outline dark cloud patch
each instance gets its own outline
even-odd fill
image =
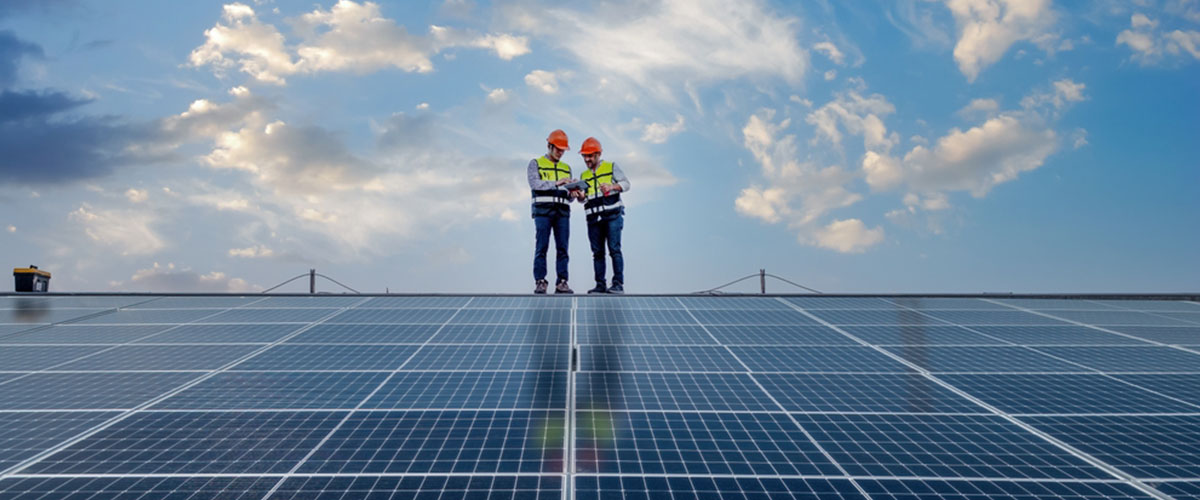
[[[43,14],[78,7],[79,3],[77,0],[0,0],[0,19],[15,15],[28,13]]]
[[[401,113],[396,113],[389,118],[377,138],[377,148],[386,153],[394,153],[415,150],[422,150],[436,147],[433,131],[434,121],[431,115],[427,114],[412,116]]]
[[[22,57],[31,57],[42,58],[44,54],[40,46],[22,41],[11,31],[5,30],[0,32],[0,88],[9,88],[16,80],[18,65]],[[2,6],[5,0],[0,0]],[[0,13],[0,18],[4,17]]]
[[[142,150],[136,146],[160,135],[150,126],[126,124],[115,118],[105,117],[58,121],[42,115],[15,121],[4,121],[0,126],[0,184],[64,184],[107,175],[116,167],[125,164],[146,163],[168,159],[169,153]]]
[[[90,100],[74,98],[64,93],[58,92],[42,92],[28,91],[24,92],[2,91],[0,95],[0,123],[7,123],[56,114],[87,104]]]

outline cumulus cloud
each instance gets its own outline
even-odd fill
[[[557,75],[555,73],[543,70],[533,70],[524,77],[525,84],[546,94],[554,94],[558,92],[559,87]]]
[[[683,115],[676,115],[675,121],[671,123],[651,123],[645,126],[641,139],[644,142],[655,144],[663,144],[672,136],[677,134],[685,130],[685,121]]]
[[[882,227],[868,228],[860,219],[836,220],[815,232],[817,246],[834,250],[843,253],[862,253],[868,248],[881,243],[884,239],[884,231]]]
[[[69,219],[79,225],[91,241],[114,250],[122,255],[146,255],[155,253],[163,249],[166,245],[162,238],[152,227],[159,220],[153,212],[138,210],[110,210],[94,208],[88,204],[84,204],[69,214]]]
[[[239,3],[224,5],[221,21],[205,32],[206,42],[193,50],[188,61],[195,67],[210,66],[221,75],[234,68],[264,83],[285,84],[288,75],[324,72],[345,72],[366,73],[388,68],[420,73],[434,71],[432,56],[447,50],[460,47],[489,50],[505,61],[530,52],[527,38],[505,34],[481,34],[440,26],[430,26],[427,35],[414,34],[383,15],[379,5],[371,2],[358,3],[351,0],[340,0],[327,10],[319,7],[292,20],[292,30],[298,41],[292,45],[276,26],[262,22],[252,7]]]
[[[801,81],[809,65],[807,51],[802,48],[796,37],[797,18],[771,10],[763,0],[732,2],[717,0],[628,0],[591,4],[588,11],[522,4],[508,8],[506,16],[512,24],[535,35],[546,43],[566,51],[590,73],[609,79],[619,79],[663,97],[672,97],[674,89],[690,84],[701,85],[712,82],[743,78],[761,79],[776,78],[795,84]]]
[[[510,92],[502,88],[497,88],[489,91],[487,95],[487,102],[494,104],[501,104],[508,101],[510,97]]]
[[[1086,99],[1084,92],[1087,85],[1068,79],[1054,81],[1050,90],[1038,90],[1023,98],[1021,102],[1022,107],[1028,110],[1056,113],[1060,112],[1072,104]]]
[[[813,47],[813,49],[826,55],[833,63],[840,65],[844,64],[844,54],[831,42],[825,41],[817,43]]]
[[[134,188],[129,188],[124,194],[129,201],[133,203],[142,203],[148,200],[149,196],[148,192],[145,190],[141,190]]]
[[[1054,24],[1055,17],[1050,0],[944,0],[954,17],[958,28],[958,39],[953,52],[953,56],[961,72],[973,83],[982,70],[999,60],[1013,44],[1022,41],[1037,41],[1043,45],[1053,46],[1053,36],[1047,37],[1048,31]]]
[[[882,118],[895,112],[894,106],[882,95],[874,94],[864,97],[854,90],[839,93],[834,100],[813,111],[807,115],[806,122],[817,128],[817,138],[824,138],[836,145],[840,145],[843,132],[862,136],[866,149],[889,149],[899,141],[898,134],[888,132]]]
[[[246,258],[267,258],[275,256],[275,252],[270,248],[260,245],[243,248],[233,248],[228,250],[228,255],[231,257]]]
[[[1024,122],[1015,114],[1003,114],[964,131],[956,128],[937,140],[933,147],[916,146],[903,158],[908,184],[921,191],[965,190],[977,197],[982,197],[996,185],[1014,180],[1022,173],[1039,168],[1058,145],[1055,131]]]
[[[160,293],[185,292],[204,293],[237,293],[262,291],[262,286],[253,285],[242,279],[229,277],[224,272],[214,271],[202,274],[185,267],[179,269],[172,262],[164,266],[156,262],[152,267],[136,271],[127,282],[117,282],[110,284],[114,290],[129,291],[140,291]]]
[[[977,114],[989,115],[999,110],[999,102],[994,99],[982,98],[973,100],[958,112],[959,116],[968,117],[974,116]]]
[[[1200,61],[1200,31],[1176,29],[1171,31],[1159,30],[1159,22],[1141,13],[1131,15],[1130,28],[1119,33],[1116,39],[1117,45],[1124,45],[1133,51],[1132,58],[1145,66],[1162,62],[1171,57],[1189,57]]]

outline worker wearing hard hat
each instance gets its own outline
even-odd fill
[[[527,176],[532,195],[532,215],[535,222],[536,233],[533,272],[535,280],[535,294],[544,294],[548,289],[546,260],[551,232],[554,237],[556,249],[556,280],[555,293],[573,293],[568,284],[568,250],[570,222],[570,202],[572,198],[582,199],[582,191],[567,191],[561,187],[576,180],[572,178],[570,166],[560,161],[563,153],[569,148],[567,135],[561,130],[555,130],[547,137],[547,154],[530,161],[527,170]]]
[[[620,194],[630,189],[630,182],[616,164],[608,161],[601,161],[602,149],[600,142],[594,138],[590,137],[583,142],[580,151],[588,168],[581,177],[587,184],[586,192],[580,200],[585,203],[585,207],[589,238],[593,255],[595,287],[587,293],[624,293],[624,263],[621,248],[621,235],[623,227],[624,206]],[[606,286],[605,279],[606,271],[605,248],[612,260],[613,269],[612,286]]]

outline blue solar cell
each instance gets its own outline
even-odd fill
[[[1041,482],[1019,481],[950,481],[927,479],[860,479],[856,482],[875,500],[929,500],[933,499],[962,500],[1108,500],[1116,499],[1133,500],[1149,500],[1155,498],[1125,483],[1109,482]]]
[[[1200,303],[1193,301],[1169,300],[1103,300],[1095,302],[1115,308],[1157,312],[1164,311],[1170,311],[1193,312],[1200,308]]]
[[[149,326],[129,326],[60,325],[28,332],[11,335],[0,339],[0,343],[9,344],[122,344],[153,335],[170,327],[165,325]]]
[[[58,308],[103,308],[103,309],[135,305],[153,300],[153,297],[137,296],[59,296],[47,295],[41,296],[18,295],[14,296],[0,297],[0,308],[11,309]]]
[[[569,352],[565,345],[542,344],[538,345],[434,345],[430,344],[421,348],[411,361],[401,367],[406,370],[528,370],[551,371],[566,370],[569,366]]]
[[[133,309],[182,309],[191,308],[218,309],[231,308],[257,304],[265,299],[261,296],[193,296],[177,297],[161,297],[126,308]]]
[[[484,296],[474,297],[466,306],[472,308],[519,308],[542,309],[560,308],[571,309],[573,298],[569,296],[555,296],[551,295],[542,297],[511,297]]]
[[[3,335],[5,336],[38,328],[42,326],[46,326],[45,324],[32,323],[28,324],[0,324],[0,342],[4,341]]]
[[[272,499],[345,500],[357,498],[382,499],[401,499],[408,498],[421,499],[558,500],[562,498],[563,481],[561,475],[525,476],[431,476],[390,477],[357,477],[351,476],[327,477],[295,477],[287,479],[271,497]]]
[[[348,310],[326,321],[331,324],[361,323],[366,324],[376,323],[385,324],[443,324],[455,314],[456,309],[421,308],[423,309],[354,309]]]
[[[901,308],[868,310],[814,310],[810,312],[822,320],[835,325],[914,325],[920,327],[926,325],[943,325],[947,323],[917,311]]]
[[[1083,326],[1072,325],[1056,326],[1035,325],[1027,326],[992,326],[984,325],[970,327],[973,331],[993,337],[999,340],[1016,344],[1035,346],[1042,345],[1147,345],[1143,341]]]
[[[224,500],[260,500],[279,479],[274,477],[47,477],[5,479],[0,482],[0,497],[6,500],[87,499],[114,499],[127,500],[217,498]]]
[[[1118,325],[1171,326],[1195,326],[1195,324],[1179,319],[1168,317],[1163,313],[1157,313],[1153,314],[1134,311],[1053,311],[1048,313],[1058,318],[1088,324],[1101,326]]]
[[[855,346],[808,346],[804,347],[784,346],[772,346],[770,347],[730,347],[734,354],[755,372],[881,372],[900,373],[910,371],[905,365],[869,347]]]
[[[879,345],[1006,345],[1004,341],[973,332],[962,327],[942,324],[908,324],[910,325],[839,326],[842,330],[868,343]]]
[[[0,309],[0,323],[10,324],[29,325],[45,324],[63,322],[107,311],[109,309],[87,308],[69,308],[41,309],[20,308],[16,309]]]
[[[1003,311],[974,311],[952,310],[925,310],[921,312],[936,318],[958,325],[1063,325],[1065,322],[1040,315],[1015,310]]]
[[[579,309],[669,309],[685,309],[685,306],[674,297],[641,297],[591,295],[578,297],[577,304]]]
[[[1055,359],[1028,348],[1015,346],[991,346],[987,347],[961,346],[931,346],[909,345],[888,347],[885,349],[905,359],[911,363],[923,369],[934,372],[1088,372],[1088,369]]]
[[[706,329],[698,325],[636,325],[608,324],[578,325],[576,335],[576,342],[580,344],[664,345],[715,345],[716,343]]]
[[[868,297],[788,297],[785,300],[802,308],[809,309],[894,309],[896,305],[884,299]]]
[[[1076,299],[1024,299],[1007,298],[1003,299],[992,299],[1001,303],[1015,307],[1036,310],[1046,310],[1046,311],[1059,309],[1072,310],[1097,310],[1102,311],[1118,309],[1116,306],[1096,301]]]
[[[200,372],[171,372],[167,373],[36,373],[0,384],[0,409],[9,410],[96,409],[127,409],[136,407],[201,376]]]
[[[346,296],[342,297],[325,295],[307,295],[305,296],[273,296],[259,302],[254,303],[255,307],[349,307],[364,301],[363,297]]]
[[[1038,351],[1061,358],[1102,371],[1111,372],[1200,372],[1200,354],[1164,347],[1151,346],[1139,347],[1037,347]]]
[[[940,298],[920,297],[896,297],[886,299],[902,307],[923,310],[1013,310],[1009,307],[977,298],[952,298],[944,297]]]
[[[577,416],[576,472],[635,474],[717,474],[806,475],[839,474],[837,467],[828,460],[796,424],[784,413],[739,413],[705,412],[696,413],[580,411]]]
[[[340,344],[300,345],[280,344],[234,366],[231,370],[273,370],[280,371],[303,370],[393,370],[401,366],[419,347],[414,345],[344,345]]]
[[[490,344],[566,344],[570,342],[570,324],[504,325],[461,325],[451,324],[443,327],[430,342],[436,344],[458,344],[463,343]]]
[[[723,345],[859,345],[856,341],[826,326],[791,325],[787,326],[771,325],[731,326],[727,325],[714,325],[706,328]]]
[[[567,409],[567,373],[563,371],[527,371],[485,372],[476,371],[472,372],[399,372],[362,406],[366,409]]]
[[[1192,404],[1200,406],[1200,374],[1165,374],[1131,375],[1120,374],[1114,376],[1121,380],[1132,383],[1140,387],[1182,400]]]
[[[1037,428],[1137,478],[1179,478],[1192,479],[1200,477],[1200,415],[1172,416],[1130,415],[1126,416],[1033,416],[1021,418]]]
[[[0,412],[0,472],[5,470],[48,449],[58,445],[100,424],[119,413],[111,412]]]
[[[661,310],[641,309],[595,308],[597,309],[581,309],[577,312],[576,319],[577,323],[584,325],[612,324],[621,325],[697,325],[696,321],[686,310],[678,309],[665,309]]]
[[[770,498],[805,500],[858,500],[866,498],[855,487],[851,481],[843,479],[819,479],[752,477],[721,477],[591,476],[575,476],[575,492],[576,500],[599,500],[603,499],[646,500],[669,498],[675,500],[750,500]]]
[[[175,327],[158,334],[141,339],[134,343],[152,343],[157,344],[180,343],[272,343],[303,327],[302,325],[242,324],[218,325],[209,325],[191,324]]]
[[[716,297],[695,296],[691,297],[681,297],[677,300],[691,310],[710,309],[719,310],[728,309],[751,310],[793,310],[791,306],[771,297]]]
[[[796,414],[795,418],[850,476],[1041,479],[1097,479],[1112,478],[1109,474],[1041,438],[998,416],[984,415],[882,415]]]
[[[1019,414],[1058,413],[1130,413],[1153,412],[1195,412],[1198,407],[1172,400],[1100,375],[1082,374],[1032,375],[952,374],[937,376],[952,385],[1005,412]]]
[[[826,374],[771,373],[754,375],[769,393],[789,411],[816,412],[971,413],[987,413],[982,407],[923,376],[916,374]]]
[[[740,373],[640,373],[618,372],[581,372],[576,375],[576,408],[603,410],[691,410],[714,411],[776,411],[780,409],[749,375]]]
[[[452,411],[356,411],[299,469],[299,473],[418,473],[427,474],[450,473],[550,473],[563,471],[565,413],[561,411]]]
[[[657,371],[680,372],[718,372],[745,371],[745,369],[725,348],[713,346],[629,346],[607,345],[587,345],[579,347],[579,369],[583,371]]]
[[[308,323],[320,320],[340,310],[336,308],[242,308],[227,311],[199,320],[198,323]]]
[[[136,310],[128,309],[100,315],[82,320],[77,324],[178,324],[189,323],[222,312],[224,309],[173,309],[151,310]]]
[[[1191,325],[1200,326],[1200,312],[1161,312],[1156,315],[1163,316],[1185,322]]]
[[[412,343],[419,344],[428,341],[441,326],[437,324],[393,325],[383,324],[318,324],[288,340],[287,344],[312,343],[370,343],[374,344],[395,343]]]
[[[120,346],[58,367],[59,370],[95,370],[99,371],[120,370],[204,370],[217,369],[263,347],[259,345],[241,345],[215,344],[213,345],[132,345]]]
[[[1200,345],[1200,327],[1163,327],[1141,326],[1112,326],[1106,328],[1153,342],[1178,345]]]
[[[571,311],[566,309],[463,309],[448,322],[451,324],[569,324],[571,320]]]
[[[353,409],[365,399],[386,379],[388,374],[376,372],[223,372],[186,389],[154,405],[153,409],[226,410],[238,409]]]
[[[0,366],[3,370],[12,371],[37,371],[64,364],[76,359],[107,349],[110,346],[5,346],[0,349]]]
[[[795,310],[764,310],[760,311],[738,310],[696,310],[691,312],[700,323],[706,325],[820,325],[817,321]],[[694,321],[686,323],[694,325]]]
[[[145,412],[137,413],[26,468],[23,472],[34,474],[138,474],[287,473],[345,417],[345,412],[306,412]]]
[[[1157,482],[1150,484],[1157,490],[1178,500],[1195,500],[1200,499],[1200,481],[1178,481],[1174,482]]]
[[[456,309],[464,306],[471,301],[471,297],[431,296],[391,296],[387,297],[375,297],[360,305],[356,308],[451,308]]]

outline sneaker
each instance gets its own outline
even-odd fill
[[[544,280],[537,280],[535,283],[535,287],[534,294],[546,294],[548,286],[548,281]]]
[[[588,290],[587,294],[600,294],[607,293],[608,290],[604,282],[597,282],[596,286],[592,289]]]
[[[614,283],[610,288],[609,286],[607,293],[614,294],[624,294],[623,283]]]
[[[559,280],[555,288],[555,294],[574,294],[573,290],[569,287],[566,280]]]

